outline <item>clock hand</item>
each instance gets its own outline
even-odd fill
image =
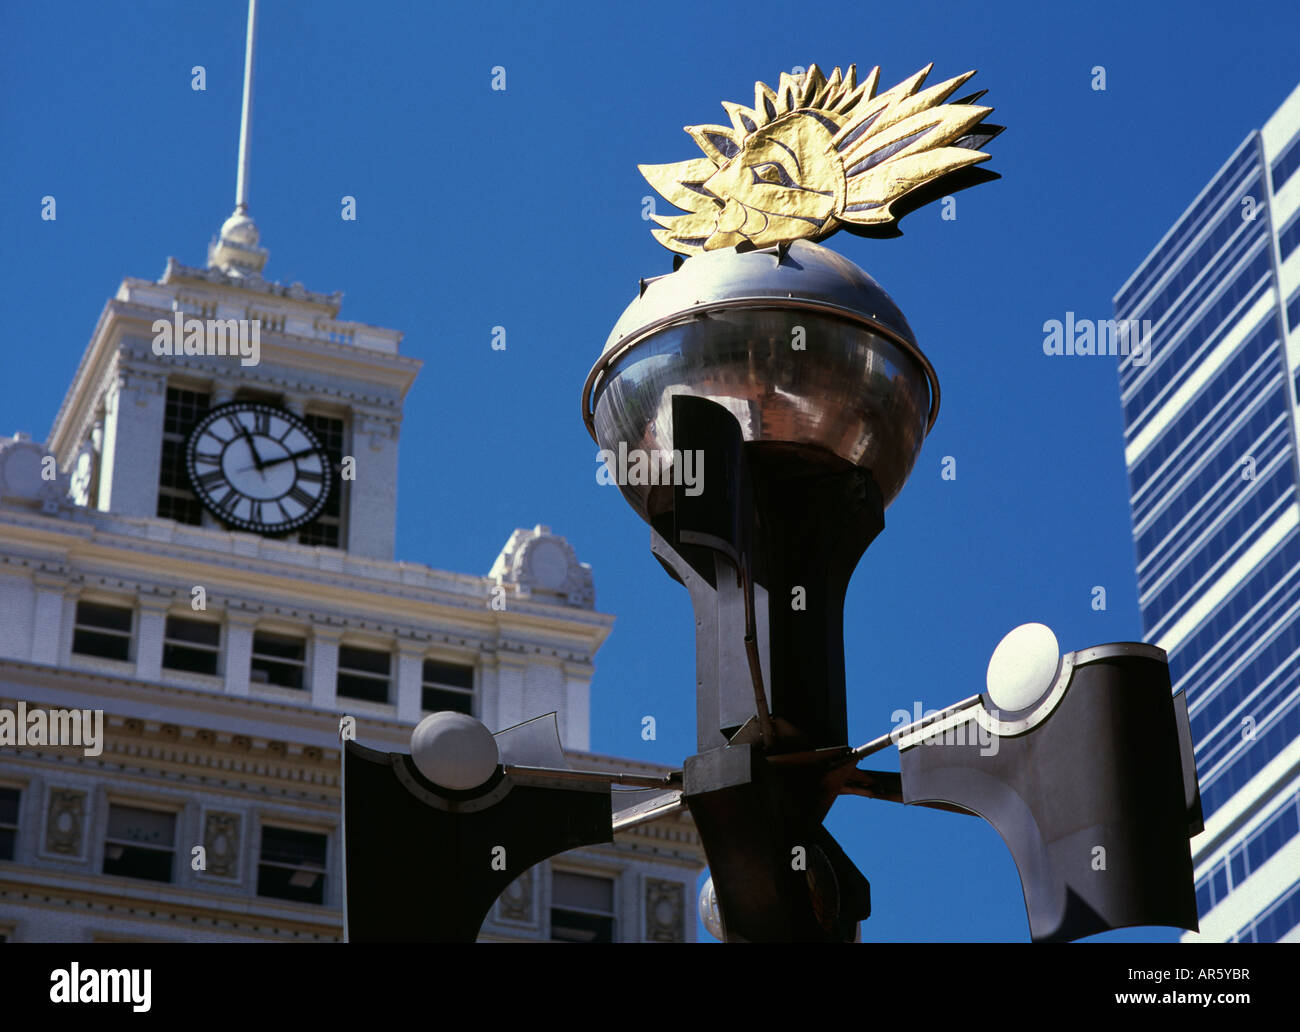
[[[261,464],[256,468],[260,471],[275,465],[288,461],[293,460],[317,453],[315,449],[307,449],[299,452],[287,454],[278,458],[270,460]],[[244,467],[238,472],[247,472],[255,467]]]
[[[266,468],[288,461],[293,460],[315,454],[317,454],[316,449],[311,448],[295,453],[291,453],[264,463],[262,468]]]
[[[256,470],[260,472],[264,469],[265,464],[261,460],[256,448],[254,440],[247,428],[241,425],[241,431],[248,443],[250,451],[253,456]]]

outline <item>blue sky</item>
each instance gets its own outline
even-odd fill
[[[612,488],[597,485],[595,450],[578,416],[581,383],[641,277],[669,271],[671,258],[650,236],[637,164],[679,161],[696,155],[682,125],[724,121],[721,100],[752,101],[753,83],[802,64],[880,66],[886,87],[933,60],[935,80],[972,69],[1006,132],[989,147],[1002,180],[957,195],[957,220],[942,221],[937,204],[908,216],[896,241],[835,237],[828,244],[868,270],[901,305],[941,381],[944,405],[912,475],[851,583],[845,624],[851,738],[861,743],[889,729],[893,710],[943,706],[982,689],[988,656],[1006,630],[1032,619],[1051,625],[1065,650],[1140,637],[1115,360],[1043,355],[1045,320],[1111,317],[1111,296],[1240,141],[1296,86],[1300,9],[1287,4],[1180,3],[1175,14],[1132,3],[852,4],[806,8],[786,2],[526,5],[262,0],[252,154],[251,209],[270,253],[267,276],[345,295],[341,317],[404,330],[404,352],[425,360],[402,425],[397,558],[484,573],[514,527],[546,522],[594,566],[598,607],[619,617],[593,683],[593,745],[598,751],[675,764],[694,749],[692,618],[685,594],[650,557],[647,530]],[[232,205],[246,7],[243,3],[6,1],[0,81],[0,215],[6,339],[0,351],[0,431],[46,434],[103,305],[125,275],[158,278],[169,255],[196,266]],[[872,883],[875,909],[864,940],[1028,940],[1016,869],[996,834],[983,821],[849,797],[838,802],[827,824]],[[1172,933],[1142,928],[1108,938],[1173,938]],[[339,219],[341,196],[357,198],[357,221]],[[44,195],[57,197],[57,222],[39,219]],[[193,65],[206,66],[207,92],[190,90]],[[645,714],[657,717],[658,740],[640,739]],[[941,459],[956,457],[957,480],[940,479]],[[508,330],[506,351],[490,349],[495,325]],[[506,68],[506,91],[490,89],[494,66]],[[1106,611],[1091,608],[1095,585],[1106,587]],[[1107,89],[1091,88],[1100,64]]]

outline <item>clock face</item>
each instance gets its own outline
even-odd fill
[[[186,467],[194,491],[209,511],[229,526],[265,534],[278,534],[304,526],[320,513],[328,498],[333,478],[328,457],[315,434],[299,417],[279,407],[259,402],[231,402],[211,410],[192,430],[186,446]]]

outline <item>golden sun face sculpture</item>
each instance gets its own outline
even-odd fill
[[[653,217],[662,229],[652,231],[657,240],[672,251],[688,255],[730,247],[750,249],[802,239],[821,240],[842,228],[866,236],[898,236],[897,220],[920,204],[998,175],[973,167],[991,156],[979,150],[1003,128],[982,123],[992,108],[975,105],[985,91],[947,104],[943,103],[976,72],[971,71],[921,91],[932,64],[877,97],[878,66],[859,85],[854,65],[843,76],[837,66],[828,79],[814,64],[802,76],[782,73],[777,90],[756,82],[753,108],[724,101],[732,126],[704,125],[686,127],[706,157],[671,164],[638,166],[643,175],[664,198],[690,214]]]

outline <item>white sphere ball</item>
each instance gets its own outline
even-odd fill
[[[434,784],[456,791],[475,788],[490,778],[500,762],[497,742],[483,723],[468,715],[452,711],[432,713],[422,720],[411,734],[411,756],[418,770]]]
[[[989,697],[998,709],[1005,712],[1020,711],[1033,704],[1049,689],[1056,676],[1060,660],[1059,643],[1051,629],[1040,623],[1027,623],[1017,627],[1004,636],[996,648],[988,665],[986,680]]]
[[[242,246],[251,247],[257,247],[261,235],[251,217],[246,214],[237,212],[229,217],[223,224],[221,228],[221,236]]]

